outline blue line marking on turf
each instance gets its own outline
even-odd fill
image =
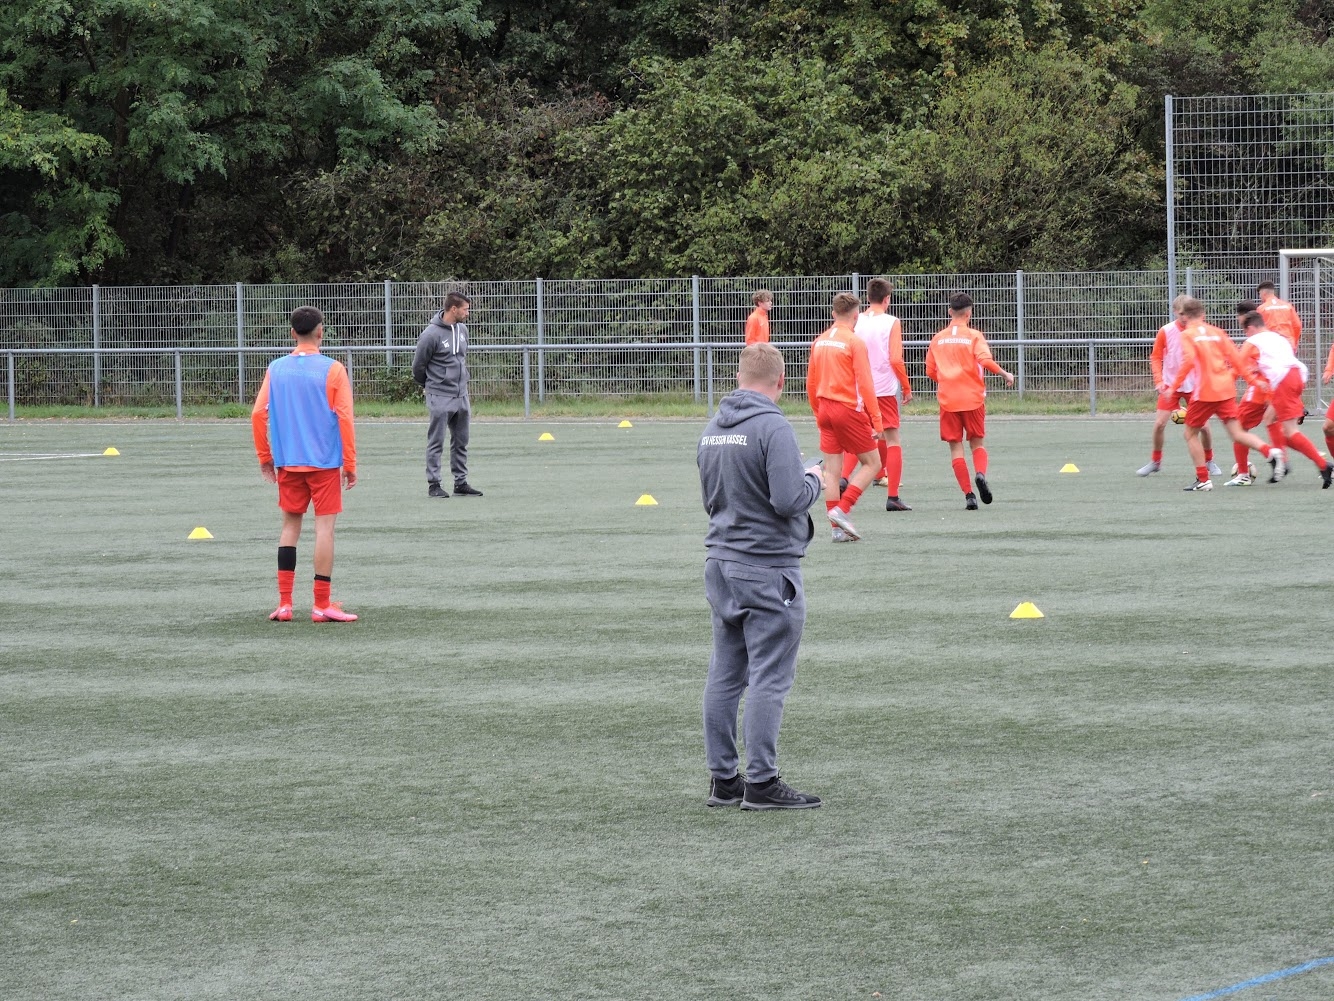
[[[1238,992],[1242,990],[1306,972],[1321,967],[1334,964],[1334,956],[1314,960],[1286,969],[1262,975],[1234,985],[1184,999],[1184,1001],[1208,1001]]]

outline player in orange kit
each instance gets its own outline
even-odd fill
[[[1190,377],[1183,383],[1180,394],[1168,396],[1165,391],[1175,378],[1181,366],[1181,322],[1178,315],[1173,321],[1161,327],[1157,333],[1150,357],[1155,389],[1158,394],[1152,438],[1152,449],[1150,462],[1136,471],[1138,476],[1145,477],[1160,471],[1167,423],[1179,406],[1186,402],[1194,385]],[[1211,434],[1207,428],[1201,432],[1206,461],[1210,474],[1217,475],[1223,471],[1215,465]],[[1172,302],[1174,314],[1179,314],[1180,306],[1188,297],[1180,294]]]
[[[1184,489],[1188,492],[1211,491],[1213,486],[1204,458],[1200,432],[1211,416],[1217,416],[1224,424],[1233,442],[1262,453],[1273,469],[1272,482],[1276,482],[1287,472],[1284,450],[1265,442],[1240,427],[1236,397],[1236,379],[1240,377],[1268,388],[1263,376],[1252,366],[1245,364],[1236,346],[1226,332],[1205,322],[1205,308],[1199,300],[1189,297],[1181,307],[1183,364],[1168,393],[1176,393],[1186,378],[1194,376],[1195,382],[1185,420],[1185,439],[1196,468],[1196,481]],[[1246,467],[1239,460],[1239,472]]]
[[[1334,460],[1334,400],[1330,405],[1327,410],[1323,426],[1323,431],[1327,447],[1327,454]],[[1322,384],[1328,384],[1334,376],[1334,346],[1332,346],[1322,376]]]
[[[1257,308],[1264,320],[1266,328],[1286,336],[1296,351],[1302,332],[1302,322],[1295,308],[1288,302],[1278,297],[1275,283],[1266,280],[1256,287],[1260,302]]]
[[[858,296],[840,292],[832,301],[834,324],[812,343],[807,379],[807,394],[820,434],[820,449],[824,458],[823,475],[826,504],[835,542],[855,541],[861,537],[848,515],[880,467],[876,442],[883,436],[883,425],[865,342],[853,331],[860,305]],[[843,452],[854,452],[860,461],[841,497],[839,483]]]
[[[949,444],[952,466],[958,483],[965,496],[965,509],[977,511],[979,495],[984,504],[991,504],[993,496],[986,478],[989,458],[985,448],[985,384],[982,373],[984,369],[1003,376],[1008,386],[1014,385],[1014,376],[995,362],[983,333],[970,327],[974,300],[965,293],[956,293],[949,301],[950,324],[933,336],[926,355],[926,375],[937,383],[937,397],[940,409],[940,437]],[[963,441],[966,435],[972,453],[977,495],[970,488]]]
[[[752,300],[755,307],[748,317],[745,326],[745,344],[770,343],[770,326],[768,317],[773,304],[773,294],[770,290],[761,289],[754,293]]]

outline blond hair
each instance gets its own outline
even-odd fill
[[[780,351],[770,343],[757,343],[746,346],[740,353],[737,375],[738,385],[743,387],[752,386],[776,387],[784,374],[784,360]]]
[[[1172,308],[1174,312],[1180,313],[1183,309],[1186,302],[1190,301],[1191,297],[1183,293],[1176,296],[1172,301]]]
[[[1186,297],[1179,310],[1183,316],[1198,319],[1205,317],[1205,306],[1200,300],[1192,297]]]
[[[859,298],[851,293],[841,292],[834,296],[832,303],[832,312],[837,316],[843,316],[858,311],[861,305]]]

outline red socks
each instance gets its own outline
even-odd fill
[[[293,596],[295,570],[277,570],[279,605],[291,605],[293,601]]]
[[[1213,461],[1214,457],[1214,453],[1212,449],[1205,449],[1204,454],[1206,464],[1207,463]]]
[[[316,575],[313,588],[314,602],[315,609],[323,609],[329,607],[331,596],[331,582],[329,578]]]
[[[1285,440],[1288,445],[1310,459],[1320,470],[1325,468],[1325,460],[1321,458],[1318,451],[1310,440],[1302,432],[1298,432]]]
[[[1163,454],[1161,450],[1156,450],[1151,453],[1151,461],[1157,463],[1161,463],[1162,457]]]
[[[847,490],[843,492],[842,497],[837,506],[846,513],[850,511],[864,491],[854,485],[850,485]]]
[[[1209,480],[1210,476],[1206,466],[1196,466],[1197,481],[1202,482]]]
[[[973,462],[974,470],[976,474],[984,476],[987,474],[988,464],[988,454],[985,447],[977,447],[972,450]]]
[[[888,496],[897,496],[901,482],[903,466],[903,456],[902,447],[898,445],[885,446],[884,465],[888,482]]]
[[[1267,426],[1268,433],[1271,443],[1276,447],[1285,448],[1285,436],[1282,427],[1282,423],[1277,421]]]
[[[841,478],[846,480],[850,478],[858,460],[856,455],[852,453],[844,453]]]
[[[961,457],[952,460],[952,467],[961,490],[966,494],[971,492],[972,488],[969,476],[967,464],[965,459]]]
[[[1247,474],[1249,469],[1249,447],[1235,442],[1233,446],[1234,452],[1234,458],[1237,468],[1238,474]]]

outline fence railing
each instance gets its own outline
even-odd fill
[[[365,400],[409,399],[418,394],[409,370],[416,339],[448,290],[461,289],[474,297],[469,324],[473,395],[480,399],[516,399],[528,392],[539,404],[551,396],[683,396],[701,402],[732,374],[708,377],[707,364],[732,366],[756,288],[773,291],[772,336],[788,353],[791,391],[799,391],[808,343],[828,325],[830,298],[839,291],[864,292],[865,275],[532,281],[0,289],[0,353],[6,357],[9,408],[19,405],[125,406],[251,401],[269,359],[290,348],[287,317],[295,305],[317,304],[327,316],[324,350],[353,361],[358,395]],[[1092,409],[1099,397],[1146,396],[1152,392],[1147,356],[1154,333],[1167,318],[1168,278],[1166,271],[888,275],[895,286],[891,309],[903,322],[909,371],[919,392],[928,389],[921,362],[927,340],[944,322],[944,302],[954,290],[967,290],[976,301],[974,324],[985,331],[1001,363],[1017,374],[1016,395],[1067,399],[1088,392]],[[1181,289],[1202,298],[1219,324],[1230,327],[1236,302],[1274,272],[1221,272],[1184,268]],[[1320,371],[1334,295],[1320,296],[1320,270],[1292,274],[1291,297],[1308,323],[1300,354],[1313,370]]]

